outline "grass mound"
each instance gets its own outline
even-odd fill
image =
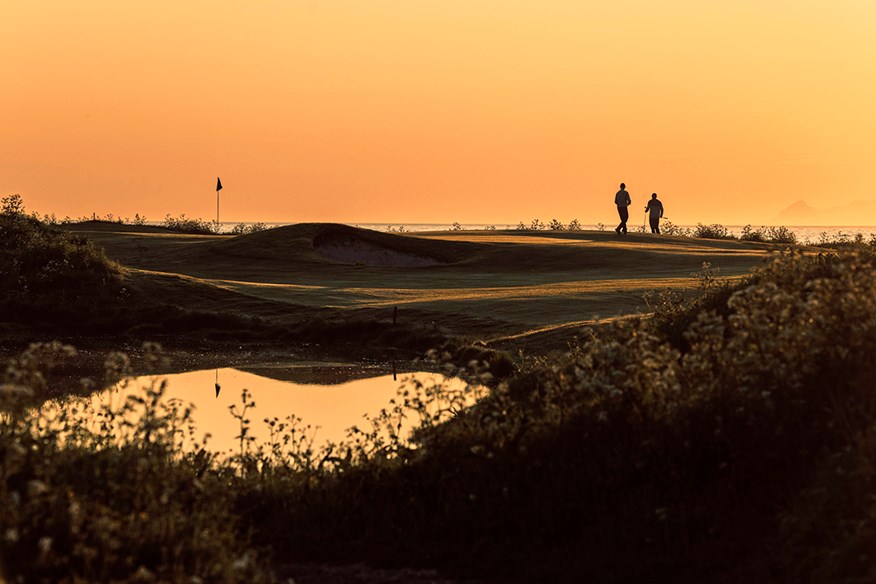
[[[120,223],[119,222],[102,220],[84,220],[76,222],[67,223],[62,226],[65,231],[76,232],[111,232],[134,233],[147,233],[166,234],[174,232],[166,227],[152,225]]]
[[[299,224],[269,229],[236,237],[212,244],[212,251],[240,257],[274,259],[293,261],[327,261],[315,251],[321,248],[354,242],[367,248],[427,259],[439,263],[451,263],[463,260],[482,247],[475,243],[433,240],[396,234],[385,233],[338,224]]]

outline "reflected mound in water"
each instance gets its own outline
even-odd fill
[[[353,426],[370,427],[366,417],[373,418],[389,407],[401,389],[415,386],[437,387],[466,396],[465,403],[470,405],[483,394],[484,387],[470,386],[458,378],[449,378],[437,373],[417,372],[394,375],[367,368],[341,367],[331,364],[322,367],[290,365],[274,367],[272,374],[295,372],[308,378],[306,382],[266,377],[258,367],[255,373],[233,368],[210,369],[163,375],[148,375],[135,377],[86,397],[74,397],[45,403],[40,410],[51,419],[57,418],[63,410],[78,412],[83,426],[98,429],[109,417],[105,413],[109,410],[118,412],[127,400],[144,396],[144,389],[167,383],[158,406],[182,410],[188,403],[193,405],[194,434],[178,444],[185,451],[197,448],[206,433],[210,436],[208,444],[211,451],[221,454],[235,454],[241,448],[241,424],[232,412],[244,412],[249,421],[246,434],[254,447],[267,444],[275,435],[281,421],[320,448],[329,442],[339,444],[347,438],[347,430]],[[416,416],[406,417],[397,430],[405,439],[418,424]],[[142,408],[137,408],[114,423],[134,425],[141,423]],[[353,371],[361,371],[362,378],[340,380],[335,376],[346,377]],[[321,374],[328,377],[323,383],[316,383],[316,377]],[[245,390],[249,406],[243,403],[242,394]]]
[[[280,364],[262,364],[236,368],[239,371],[278,381],[290,382],[303,385],[318,385],[325,386],[343,384],[353,381],[385,376],[399,371],[391,365],[373,366],[323,363],[318,365],[304,363],[296,365]]]

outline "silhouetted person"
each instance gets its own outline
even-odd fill
[[[649,217],[651,232],[656,234],[660,234],[659,225],[660,218],[662,218],[664,210],[662,202],[657,199],[657,194],[653,192],[651,198],[644,210],[649,213]]]
[[[621,222],[617,227],[615,231],[619,234],[627,234],[627,221],[629,217],[628,206],[632,203],[629,194],[625,189],[625,183],[620,183],[620,190],[616,193],[615,202]]]

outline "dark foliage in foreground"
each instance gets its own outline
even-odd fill
[[[206,471],[212,457],[196,444],[191,454],[181,455],[175,446],[190,433],[190,410],[179,404],[161,402],[162,385],[146,388],[141,397],[87,415],[90,405],[86,398],[65,409],[54,408],[51,402],[38,406],[46,390],[42,371],[59,361],[75,356],[73,348],[52,344],[36,345],[6,365],[0,389],[0,491],[0,578],[4,581],[86,582],[123,581],[141,582],[174,581],[260,582],[269,576],[258,564],[232,513],[232,496],[220,475]],[[126,356],[116,353],[107,360],[107,380],[117,380],[128,371]],[[158,358],[152,347],[145,347],[150,359]]]
[[[873,576],[865,550],[876,547],[873,502],[876,402],[871,385],[876,369],[869,355],[876,343],[876,270],[872,249],[841,255],[783,256],[730,295],[721,311],[700,311],[686,330],[687,348],[680,352],[648,325],[621,325],[606,335],[595,335],[560,362],[511,380],[450,422],[421,432],[413,448],[393,443],[337,463],[336,471],[302,487],[299,476],[272,467],[272,487],[245,495],[247,481],[241,483],[241,500],[263,542],[285,536],[285,551],[300,557],[372,558],[388,550],[401,550],[389,560],[451,563],[461,570],[532,580],[648,581],[699,581],[721,575],[730,581],[769,580],[787,576],[793,581],[855,581]]]
[[[32,217],[25,215],[20,205],[15,205],[7,198],[0,213],[0,309],[0,320],[24,322],[29,320],[46,321],[71,319],[83,323],[99,315],[101,311],[121,304],[125,297],[120,268],[108,259],[102,249],[85,239],[50,227]]]

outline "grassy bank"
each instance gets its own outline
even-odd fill
[[[308,444],[306,430],[295,420],[273,420],[276,440],[261,446],[248,442],[244,409],[237,409],[242,438],[240,456],[221,462],[203,448],[183,454],[174,446],[188,426],[186,412],[161,409],[156,387],[125,407],[143,408],[142,423],[128,428],[122,443],[70,421],[55,430],[24,406],[42,391],[39,372],[64,349],[39,346],[8,366],[2,394],[8,414],[0,426],[2,465],[2,563],[6,578],[55,579],[62,574],[94,579],[143,577],[179,580],[189,576],[219,581],[271,580],[270,565],[294,577],[297,562],[369,561],[383,564],[440,566],[457,573],[524,581],[806,581],[861,582],[874,578],[869,553],[876,545],[873,487],[876,482],[872,347],[876,345],[876,256],[870,246],[811,255],[788,252],[732,288],[704,284],[700,297],[685,304],[656,302],[657,318],[588,332],[564,357],[531,362],[470,409],[460,407],[466,396],[436,387],[405,387],[395,404],[343,444],[316,453]],[[410,443],[398,438],[395,431],[401,414],[425,421]],[[474,358],[465,373],[490,383],[491,372]],[[108,364],[109,375],[124,373],[126,362],[120,356]],[[75,439],[58,437],[75,429]]]

